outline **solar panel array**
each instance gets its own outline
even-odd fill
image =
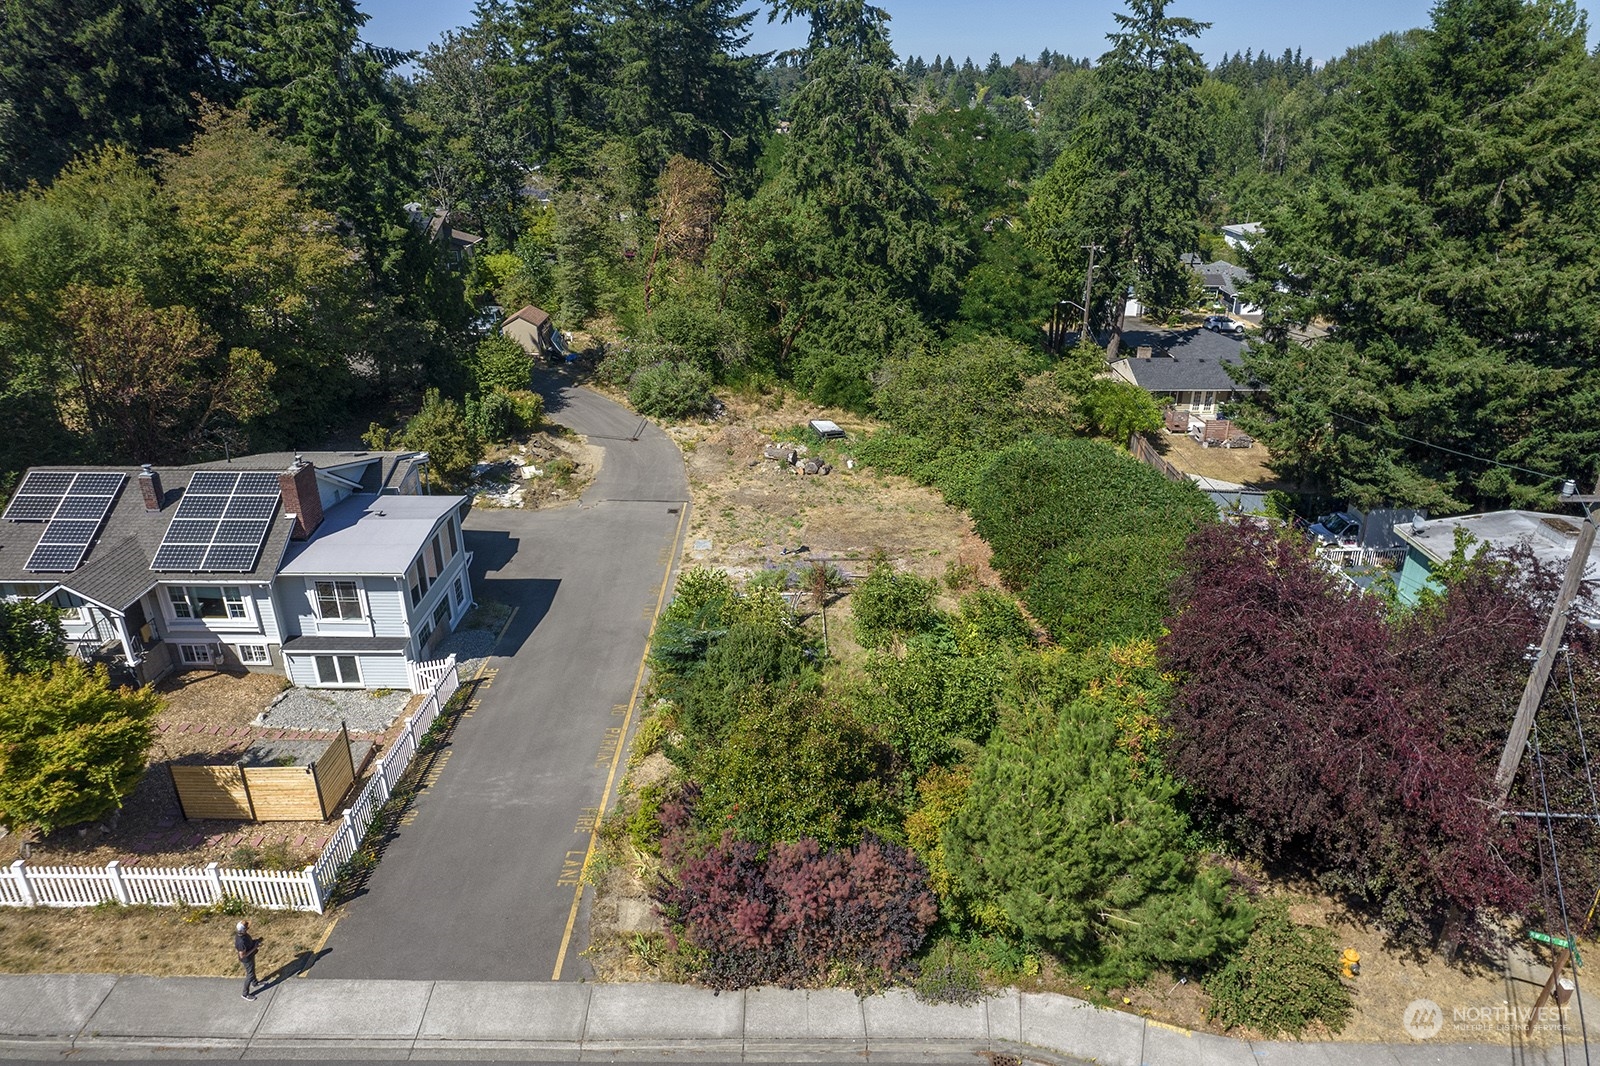
[[[48,524],[24,567],[31,572],[71,572],[81,564],[126,479],[123,473],[55,471],[35,471],[28,474],[2,516],[11,521],[42,521]]]
[[[152,562],[151,570],[199,572],[246,572],[253,570],[279,501],[280,487],[277,473],[200,471],[193,475]]]

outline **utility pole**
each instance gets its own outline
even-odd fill
[[[1080,334],[1080,343],[1089,336],[1089,313],[1096,252],[1103,249],[1096,244],[1092,243],[1083,247],[1089,254],[1088,264],[1082,309],[1082,324]]]
[[[1571,607],[1575,599],[1596,538],[1593,504],[1600,503],[1600,482],[1596,483],[1595,494],[1584,496],[1569,491],[1575,487],[1570,480],[1563,489],[1562,501],[1584,505],[1585,515],[1568,566],[1528,680],[1525,686],[1494,780],[1498,806],[1504,807],[1523,756],[1535,713],[1542,700],[1556,654],[1560,647]]]

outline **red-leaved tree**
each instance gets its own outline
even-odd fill
[[[1179,677],[1169,712],[1168,766],[1241,844],[1266,859],[1289,859],[1333,887],[1379,907],[1385,920],[1397,930],[1420,935],[1456,907],[1473,915],[1487,908],[1524,906],[1534,895],[1531,825],[1501,818],[1488,802],[1499,744],[1520,690],[1520,654],[1539,623],[1530,605],[1491,573],[1462,581],[1440,601],[1392,625],[1379,598],[1354,590],[1320,564],[1302,540],[1255,528],[1218,525],[1200,529],[1189,542],[1174,599],[1178,609],[1160,649],[1163,666]]]

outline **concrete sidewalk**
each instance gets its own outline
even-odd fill
[[[1062,1063],[1090,1060],[1110,1066],[1479,1066],[1551,1066],[1562,1061],[1561,1049],[1425,1043],[1386,1045],[1249,1042],[1181,1030],[1053,994],[1003,993],[972,1006],[930,1005],[900,990],[862,1000],[847,991],[754,990],[719,994],[685,986],[438,981],[286,980],[250,1002],[240,999],[238,979],[80,975],[0,975],[0,1057],[53,1058],[204,1057],[227,1058],[476,1058],[632,1060],[696,1058],[707,1061],[972,1061],[977,1053],[991,1051]]]

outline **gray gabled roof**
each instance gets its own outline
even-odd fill
[[[123,473],[128,477],[81,565],[69,573],[44,573],[28,571],[25,564],[43,532],[44,523],[0,520],[0,582],[58,585],[112,611],[121,612],[157,583],[164,580],[196,584],[245,584],[271,581],[288,543],[292,524],[282,518],[280,504],[252,571],[168,573],[151,571],[151,562],[195,467],[157,467],[163,486],[162,508],[157,512],[146,511],[138,480],[140,467],[100,467],[80,465],[29,468],[46,471],[106,471]],[[229,469],[278,473],[281,468],[263,465],[253,460],[237,460]]]
[[[1110,365],[1113,372],[1151,392],[1215,391],[1234,392],[1257,391],[1261,386],[1250,384],[1249,376],[1241,367],[1241,355],[1245,343],[1231,337],[1194,328],[1175,332],[1129,330],[1123,335],[1123,351],[1143,346],[1152,347],[1152,358],[1123,358]]]

